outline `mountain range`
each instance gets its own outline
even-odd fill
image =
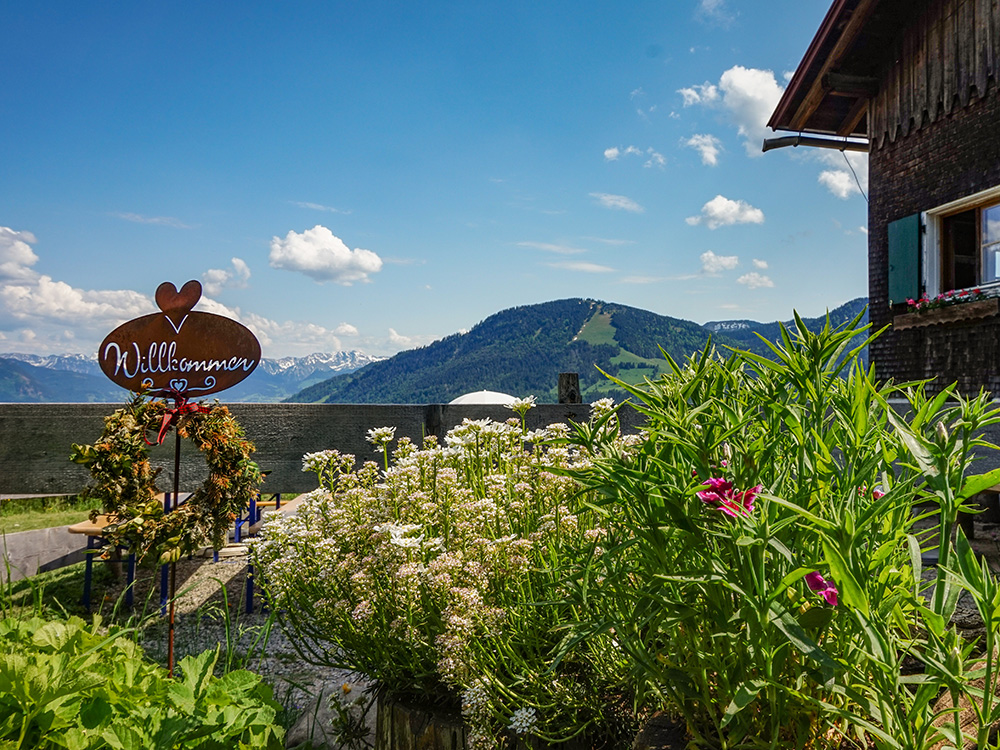
[[[668,369],[660,348],[678,360],[704,348],[710,337],[716,346],[746,349],[767,355],[770,351],[757,333],[772,341],[780,338],[780,323],[761,323],[747,320],[715,321],[704,326],[628,306],[589,299],[570,299],[508,309],[486,319],[465,333],[455,334],[421,348],[403,352],[350,373],[341,374],[314,385],[285,400],[292,402],[360,403],[446,403],[463,394],[480,390],[498,391],[519,397],[534,394],[542,402],[555,402],[559,372],[578,372],[583,402],[625,393],[601,371],[629,383],[639,383]],[[831,323],[839,325],[865,312],[866,298],[857,298],[829,312]],[[803,320],[811,330],[823,326],[825,317]]]
[[[100,369],[96,355],[39,355],[15,353],[0,354],[0,402],[119,402],[125,400],[128,394],[109,380]],[[313,384],[328,379],[333,373],[350,372],[382,359],[356,350],[331,353],[315,353],[304,357],[264,358],[248,378],[220,395],[221,399],[230,402],[274,402],[279,401]]]
[[[601,371],[633,384],[655,376],[667,369],[660,348],[679,360],[704,347],[710,337],[716,346],[742,348],[765,354],[769,351],[757,334],[777,341],[780,324],[741,320],[715,321],[702,325],[619,304],[589,299],[569,299],[511,308],[492,315],[467,332],[451,335],[422,348],[405,351],[388,358],[373,357],[359,351],[319,353],[297,358],[263,359],[251,376],[219,396],[229,402],[446,403],[463,394],[480,390],[500,391],[516,396],[534,395],[542,402],[555,401],[559,372],[578,372],[584,402],[622,393]],[[122,402],[128,394],[103,376],[95,356],[10,354],[0,354],[0,402]],[[856,298],[829,312],[830,321],[837,326],[864,312],[867,298]],[[810,329],[824,325],[825,317],[804,320]]]

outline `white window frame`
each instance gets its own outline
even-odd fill
[[[921,221],[924,228],[924,238],[922,253],[923,278],[926,294],[932,299],[942,292],[941,285],[941,247],[942,223],[945,216],[977,207],[981,204],[1000,201],[1000,185],[992,188],[922,212]],[[1000,280],[978,284],[979,288],[1000,291]]]

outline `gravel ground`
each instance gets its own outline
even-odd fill
[[[210,556],[179,561],[176,566],[176,591],[174,646],[175,664],[183,657],[222,645],[221,660],[229,654],[234,660],[233,667],[243,667],[261,675],[273,686],[275,698],[286,708],[289,724],[294,725],[289,734],[290,748],[311,738],[313,748],[347,749],[352,746],[333,741],[333,732],[327,730],[337,716],[325,707],[332,695],[348,708],[354,720],[368,725],[367,740],[371,740],[374,721],[374,708],[364,717],[362,709],[370,696],[365,690],[373,685],[363,675],[308,663],[297,653],[289,638],[263,608],[259,598],[255,598],[253,613],[247,613],[245,608],[247,563],[241,549],[233,547],[216,564]],[[168,618],[158,616],[160,570],[138,569],[135,587],[136,613],[150,613],[139,640],[150,657],[164,664],[167,660]],[[104,591],[105,609],[118,600],[124,589],[125,579],[121,576]],[[366,747],[362,741],[353,747]]]

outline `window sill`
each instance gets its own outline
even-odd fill
[[[991,298],[984,300],[956,304],[924,311],[900,314],[894,316],[892,324],[894,330],[902,330],[919,327],[980,319],[996,316],[1000,311],[1000,298]]]

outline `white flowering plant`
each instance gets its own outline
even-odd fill
[[[625,665],[607,638],[566,649],[564,628],[582,615],[579,606],[570,605],[560,572],[572,561],[600,555],[604,532],[586,505],[588,498],[566,472],[587,462],[584,454],[549,442],[569,435],[565,424],[527,432],[522,417],[534,402],[523,400],[509,421],[467,420],[446,435],[442,444],[430,438],[421,448],[401,437],[388,462],[388,443],[395,434],[385,427],[369,431],[370,442],[387,457],[383,466],[368,461],[355,469],[355,457],[329,450],[305,456],[302,469],[316,473],[320,484],[294,515],[270,517],[251,551],[272,608],[280,612],[301,654],[313,662],[360,671],[378,680],[382,691],[397,697],[435,697],[445,707],[463,710],[471,749],[497,747],[501,736],[524,735],[554,742],[585,734],[590,747],[598,747],[618,729],[622,710]],[[609,426],[610,404],[600,404],[596,411]]]

